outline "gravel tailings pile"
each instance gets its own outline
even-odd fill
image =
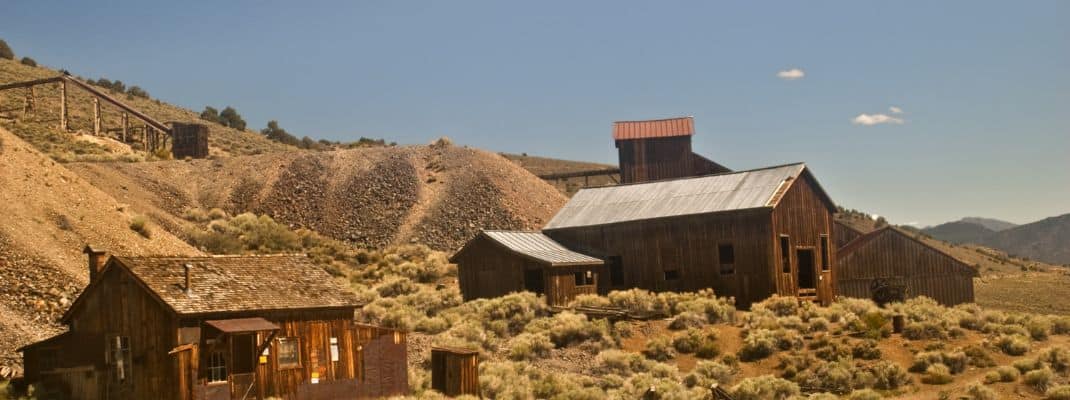
[[[119,254],[134,255],[182,255],[199,253],[185,242],[150,223],[151,238],[146,238],[129,229],[129,221],[138,214],[63,166],[55,162],[9,132],[0,129],[0,209],[0,295],[0,367],[9,366],[19,360],[13,349],[61,331],[55,321],[86,284],[88,279],[87,261],[81,251],[87,243]]]
[[[356,149],[330,152],[290,152],[209,160],[175,161],[144,163],[71,163],[71,168],[106,192],[157,219],[157,223],[181,235],[183,227],[190,226],[179,218],[187,208],[221,208],[232,214],[250,211],[268,215],[295,228],[308,228],[329,236],[363,246],[374,247],[400,243],[421,242],[440,250],[452,251],[458,248],[480,229],[539,229],[567,200],[554,188],[513,163],[493,153],[440,143],[435,145]]]

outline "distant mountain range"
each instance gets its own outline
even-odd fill
[[[1016,225],[1009,222],[986,218],[970,217],[960,220],[926,228],[921,231],[935,238],[953,243],[971,243],[991,247],[1014,255],[1056,264],[1070,264],[1070,213],[1022,225]]]

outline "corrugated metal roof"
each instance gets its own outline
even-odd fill
[[[209,320],[204,322],[222,332],[231,333],[236,333],[251,332],[279,330],[280,327],[271,322],[259,317],[245,318],[219,320]]]
[[[688,136],[694,134],[694,128],[693,117],[682,117],[656,120],[634,121],[618,121],[613,123],[613,136],[614,140],[641,139],[651,138],[681,136]]]
[[[569,250],[549,237],[539,232],[521,231],[483,231],[484,235],[514,252],[521,254],[555,265],[588,264],[601,264],[602,260]]]
[[[774,198],[782,184],[789,179],[794,180],[806,169],[805,164],[798,163],[781,166],[698,177],[605,187],[582,189],[573,196],[545,227],[546,230],[608,224],[620,222],[775,206]]]

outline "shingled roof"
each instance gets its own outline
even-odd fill
[[[798,163],[752,170],[641,183],[580,189],[552,219],[543,230],[602,225],[630,221],[751,209],[775,207],[783,194],[791,184],[804,175],[810,176],[804,163]],[[834,209],[834,205],[814,178],[814,187],[830,209]]]
[[[113,256],[104,269],[123,268],[130,272],[151,294],[180,315],[265,310],[282,310],[343,307],[356,307],[360,305],[355,295],[337,282],[334,278],[304,255],[260,255],[254,256],[156,257],[135,257]],[[191,286],[188,294],[185,287],[185,265],[190,265]],[[68,311],[68,316],[78,305],[78,301]],[[93,284],[84,291],[89,293]]]

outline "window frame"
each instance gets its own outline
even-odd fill
[[[275,344],[276,348],[275,355],[278,369],[293,369],[302,367],[301,356],[301,341],[299,337],[278,337]],[[284,354],[283,347],[292,345],[293,347],[292,356],[293,354],[293,362],[284,362],[283,359]]]
[[[594,272],[588,269],[589,270],[577,271],[573,273],[574,283],[574,287],[589,287],[595,285]]]
[[[735,254],[734,243],[730,242],[722,242],[717,245],[717,256],[719,268],[719,273],[722,275],[731,275],[736,273],[735,264],[736,259]],[[729,262],[725,262],[724,255],[724,248],[728,248],[731,259]]]
[[[790,236],[785,234],[780,234],[778,244],[781,252],[780,256],[781,272],[789,275],[792,271],[791,260],[791,249],[792,251]]]
[[[109,335],[108,345],[107,360],[111,368],[115,382],[122,385],[129,384],[132,380],[133,364],[132,359],[130,337],[117,334]]]
[[[821,262],[821,271],[824,272],[830,271],[831,267],[830,256],[831,251],[830,246],[830,238],[828,234],[821,234],[819,237],[820,252]]]
[[[208,358],[206,361],[206,379],[208,384],[221,383],[229,382],[228,368],[226,356],[222,350],[217,350],[208,354]]]

